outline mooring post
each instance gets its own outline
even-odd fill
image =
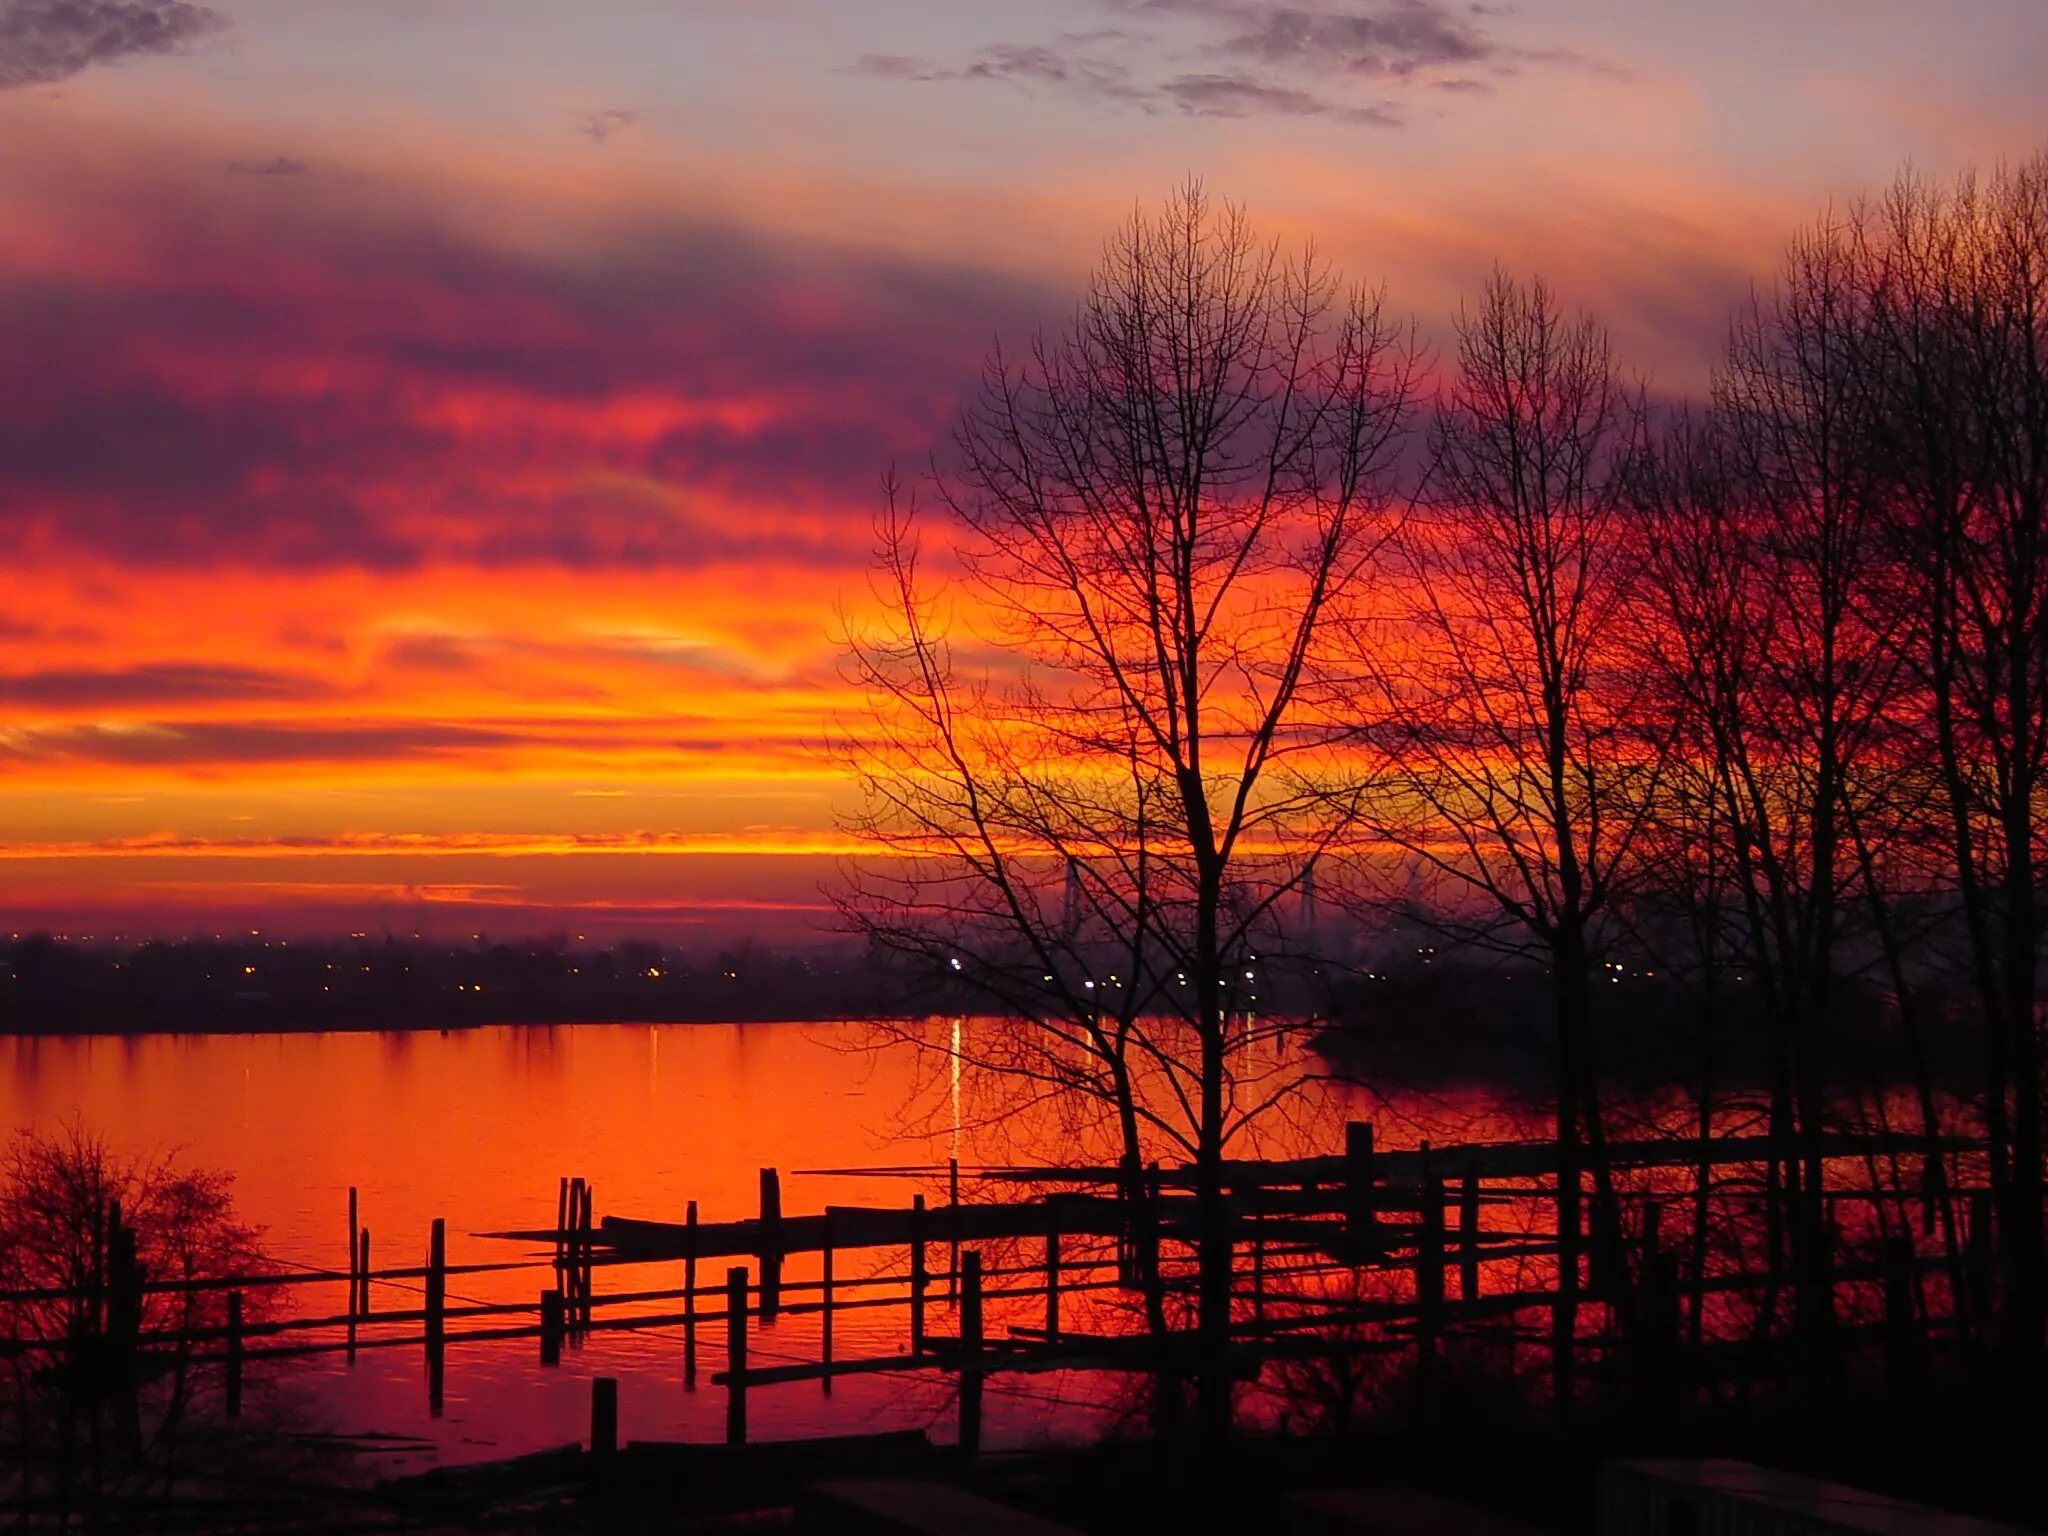
[[[726,1297],[728,1390],[726,1440],[729,1445],[745,1444],[747,1436],[746,1407],[747,1331],[748,1290],[746,1268],[733,1266],[727,1273]]]
[[[358,1254],[359,1239],[358,1210],[358,1188],[350,1185],[348,1192],[348,1211],[349,1231],[348,1242],[346,1328],[347,1359],[351,1362],[355,1359],[357,1343],[357,1322],[362,1303],[362,1283]]]
[[[541,1363],[545,1366],[559,1365],[563,1333],[565,1329],[565,1303],[563,1293],[559,1288],[548,1288],[540,1293],[539,1306]]]
[[[600,1475],[608,1466],[618,1449],[618,1382],[615,1377],[592,1377],[591,1386],[591,1410],[590,1449],[593,1475]]]
[[[924,1295],[927,1284],[924,1225],[926,1203],[923,1194],[913,1196],[911,1222],[909,1298],[910,1320],[910,1347],[913,1354],[922,1353],[924,1342]]]
[[[425,1328],[430,1416],[439,1417],[443,1403],[444,1367],[446,1263],[446,1226],[444,1218],[434,1218],[431,1229],[425,1299]]]
[[[827,1204],[824,1210],[822,1222],[821,1259],[821,1362],[829,1368],[833,1360],[834,1260],[834,1208]],[[831,1395],[831,1377],[829,1372],[820,1378],[824,1395]]]
[[[961,1259],[961,1232],[959,1162],[957,1157],[949,1159],[949,1253],[948,1302],[957,1302],[959,1295],[959,1274]]]
[[[1376,1206],[1374,1190],[1374,1128],[1369,1122],[1349,1122],[1346,1127],[1345,1158],[1346,1203],[1345,1210],[1347,1240],[1357,1248],[1369,1248],[1376,1245]]]
[[[779,1312],[780,1275],[782,1258],[780,1175],[775,1168],[760,1169],[760,1202],[757,1228],[761,1299],[760,1312],[764,1321],[773,1319]]]
[[[1480,1230],[1479,1174],[1476,1166],[1468,1165],[1463,1173],[1460,1190],[1460,1295],[1462,1300],[1475,1300],[1479,1294]]]
[[[696,1305],[698,1230],[698,1203],[693,1200],[688,1202],[686,1210],[686,1244],[684,1290],[684,1379],[686,1390],[695,1390],[697,1368]]]
[[[241,1410],[243,1355],[243,1297],[240,1290],[229,1292],[227,1300],[227,1317],[225,1407],[226,1417],[238,1418]]]
[[[983,1344],[982,1263],[979,1251],[969,1250],[961,1258],[960,1344],[962,1360],[959,1394],[959,1419],[958,1440],[961,1451],[971,1456],[978,1454],[981,1429],[983,1388],[984,1380],[979,1365]]]
[[[360,1319],[367,1324],[375,1313],[370,1300],[371,1284],[371,1229],[364,1225],[358,1233],[358,1266],[361,1288]]]
[[[582,1182],[580,1207],[578,1221],[578,1252],[579,1270],[577,1284],[579,1324],[587,1327],[591,1319],[593,1274],[594,1185],[587,1180]]]

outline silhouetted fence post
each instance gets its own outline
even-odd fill
[[[1925,1154],[1922,1163],[1921,1198],[1922,1236],[1932,1236],[1936,1230],[1937,1215],[1947,1198],[1945,1159],[1937,1149]]]
[[[686,1214],[686,1244],[684,1294],[684,1382],[687,1390],[693,1390],[696,1384],[697,1364],[697,1334],[696,1301],[698,1248],[698,1203],[693,1200],[688,1202]]]
[[[350,1186],[348,1190],[347,1311],[347,1357],[353,1362],[356,1350],[357,1320],[361,1304],[361,1271],[358,1264],[359,1214],[358,1187]]]
[[[977,1454],[980,1444],[984,1377],[979,1367],[983,1344],[982,1263],[979,1251],[969,1250],[961,1256],[960,1345],[962,1360],[960,1376],[958,1441],[960,1449],[969,1456]]]
[[[243,1295],[238,1289],[229,1293],[227,1300],[227,1328],[225,1374],[225,1413],[228,1418],[238,1418],[241,1411],[243,1359]]]
[[[1468,1165],[1463,1174],[1460,1191],[1460,1298],[1470,1302],[1478,1297],[1480,1288],[1480,1205],[1478,1169]]]
[[[1255,1328],[1263,1335],[1266,1281],[1266,1237],[1265,1232],[1266,1200],[1266,1187],[1263,1182],[1253,1183],[1250,1192],[1250,1212],[1253,1234],[1252,1261],[1252,1309]]]
[[[728,1392],[726,1434],[727,1443],[733,1445],[745,1444],[747,1436],[746,1397],[748,1287],[746,1270],[743,1266],[728,1269],[726,1289],[727,1353]]]
[[[1057,1342],[1060,1326],[1059,1290],[1061,1277],[1061,1245],[1056,1203],[1048,1200],[1045,1204],[1047,1220],[1044,1257],[1046,1296],[1045,1319],[1045,1333],[1048,1344]]]
[[[772,1320],[779,1312],[780,1273],[782,1260],[781,1197],[778,1170],[763,1167],[760,1171],[758,1232],[761,1301],[760,1310],[763,1321]]]
[[[365,1325],[373,1318],[374,1310],[371,1300],[371,1229],[365,1225],[359,1231],[357,1241],[361,1299],[359,1318]]]
[[[911,1228],[909,1267],[910,1346],[913,1354],[923,1353],[925,1293],[927,1279],[924,1227],[926,1204],[923,1194],[913,1196],[910,1224]]]
[[[959,1272],[961,1260],[961,1232],[959,1162],[957,1157],[949,1159],[949,1191],[948,1195],[949,1241],[948,1301],[957,1303],[959,1295]]]
[[[833,1362],[834,1290],[834,1208],[827,1204],[824,1210],[821,1226],[821,1362],[828,1368]],[[831,1376],[828,1370],[820,1379],[824,1395],[831,1395]]]
[[[559,1365],[565,1323],[565,1299],[562,1291],[556,1287],[540,1292],[539,1306],[541,1363],[546,1366]]]
[[[445,1328],[446,1258],[446,1224],[444,1218],[435,1218],[432,1223],[425,1289],[425,1339],[427,1359],[430,1415],[439,1416],[443,1401]]]
[[[578,1260],[577,1288],[579,1325],[587,1327],[592,1315],[594,1233],[594,1185],[585,1179],[579,1182],[581,1190],[578,1218],[577,1256]]]
[[[1345,1164],[1345,1236],[1348,1244],[1361,1251],[1377,1245],[1374,1183],[1374,1128],[1369,1122],[1351,1122],[1346,1125]]]

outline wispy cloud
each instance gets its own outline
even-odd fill
[[[93,66],[132,56],[172,53],[226,25],[225,17],[207,7],[187,0],[0,0],[0,89],[47,84],[67,79]]]
[[[994,43],[959,61],[898,53],[869,53],[845,68],[852,73],[908,82],[995,81],[1088,97],[1112,106],[1214,117],[1312,116],[1376,127],[1398,126],[1407,119],[1403,105],[1389,94],[1423,86],[1453,93],[1484,93],[1491,83],[1534,66],[1573,67],[1620,77],[1624,72],[1566,48],[1525,46],[1497,36],[1490,26],[1505,10],[1480,3],[1457,7],[1431,0],[1335,0],[1325,4],[1272,3],[1268,0],[1101,0],[1111,14],[1142,24],[1066,32],[1045,43]]]
[[[583,111],[579,117],[579,131],[595,143],[601,144],[613,137],[637,126],[640,120],[639,112],[629,109],[606,108]]]

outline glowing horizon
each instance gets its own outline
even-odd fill
[[[839,676],[836,613],[862,604],[879,476],[938,445],[991,340],[1061,320],[1110,226],[1194,169],[1278,237],[1305,238],[1435,334],[1495,261],[1544,274],[1610,325],[1622,360],[1674,394],[1700,387],[1730,311],[1800,222],[1914,164],[1933,175],[2035,151],[2048,15],[2025,0],[1983,0],[1936,18],[1902,1],[1798,13],[1755,2],[1686,20],[1597,0],[1510,11],[1405,0],[919,6],[542,4],[327,8],[297,0],[137,1],[180,20],[162,53],[61,45],[39,4],[0,6],[0,520],[0,861],[11,927],[349,929],[387,916],[528,932],[578,926],[807,933],[821,920],[840,784],[813,744],[860,704]]]

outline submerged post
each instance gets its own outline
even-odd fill
[[[684,1379],[686,1390],[693,1390],[696,1383],[697,1362],[696,1307],[698,1228],[698,1203],[693,1200],[687,1203],[684,1297]]]
[[[779,1311],[779,1286],[782,1257],[781,1214],[781,1197],[778,1170],[765,1166],[760,1171],[760,1201],[758,1225],[758,1257],[760,1267],[761,1313],[764,1320],[773,1319]]]
[[[225,1408],[226,1416],[230,1418],[239,1417],[241,1409],[243,1354],[242,1326],[243,1322],[243,1296],[239,1290],[229,1292],[227,1300],[227,1318]]]
[[[731,1267],[727,1273],[726,1296],[728,1393],[726,1440],[731,1445],[745,1444],[747,1435],[746,1412],[747,1324],[747,1270],[743,1267]]]
[[[562,1339],[565,1328],[565,1303],[562,1291],[556,1287],[540,1292],[539,1307],[540,1347],[541,1363],[545,1366],[559,1365]]]
[[[983,1339],[982,1289],[982,1262],[980,1252],[969,1250],[961,1258],[960,1346],[963,1358],[959,1391],[959,1448],[970,1456],[978,1453],[981,1430],[983,1387],[983,1376],[979,1368]]]
[[[922,1353],[924,1340],[924,1294],[927,1282],[924,1230],[925,1198],[921,1193],[913,1197],[911,1224],[909,1297],[910,1319],[910,1347],[913,1354]]]

